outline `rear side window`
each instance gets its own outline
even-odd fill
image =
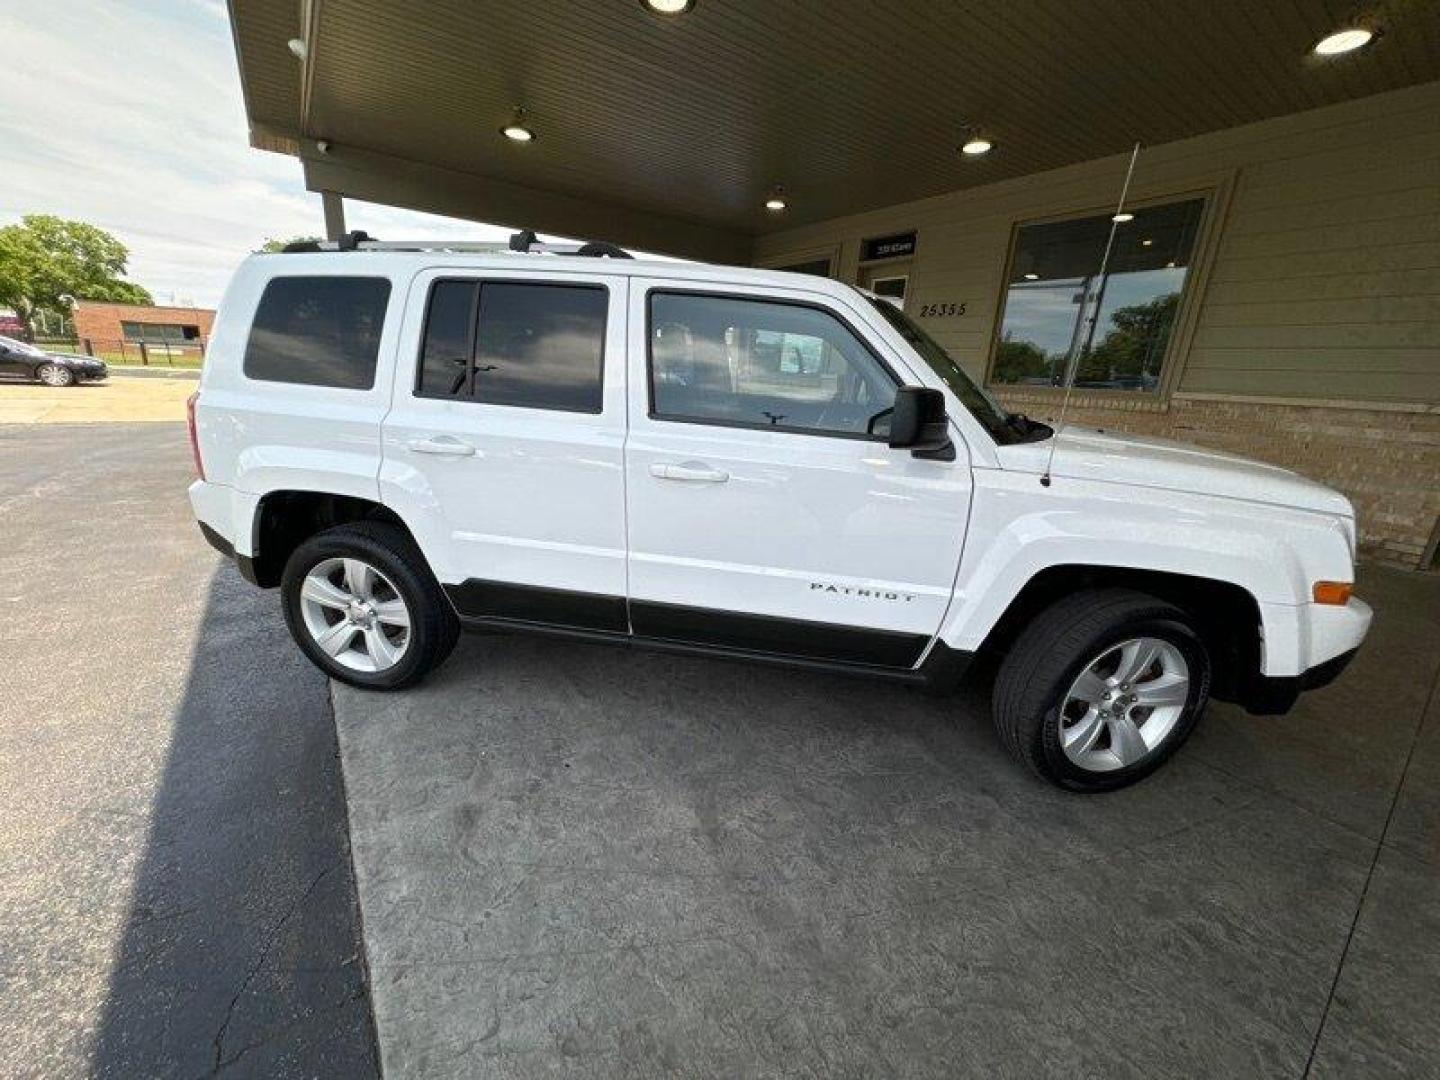
[[[435,283],[430,295],[417,389],[419,396],[457,399],[496,405],[599,414],[603,407],[603,358],[608,292],[603,286],[445,280]]]
[[[258,306],[244,356],[243,370],[247,379],[348,389],[371,389],[374,383],[378,350],[391,283],[380,277],[278,277],[267,283]]]

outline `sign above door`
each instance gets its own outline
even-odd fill
[[[916,247],[916,232],[911,232],[867,239],[862,242],[861,261],[865,262],[909,256],[914,254]]]

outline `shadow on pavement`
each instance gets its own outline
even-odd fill
[[[254,590],[223,564],[212,577],[185,690],[177,708],[166,762],[155,795],[147,844],[134,881],[132,907],[118,949],[92,1058],[92,1072],[106,1077],[195,1076],[231,1071],[243,1074],[358,1077],[378,1074],[349,854],[344,798],[327,682],[299,656],[285,633],[275,593]]]

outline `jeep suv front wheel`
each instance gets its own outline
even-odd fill
[[[1157,769],[1187,738],[1208,701],[1211,673],[1209,656],[1188,615],[1176,606],[1131,589],[1106,589],[1076,593],[1040,613],[1011,649],[996,676],[993,707],[995,726],[1011,752],[1041,776],[1071,790],[1091,792],[1117,789],[1137,781]]]
[[[446,658],[456,642],[459,622],[413,541],[400,528],[380,522],[364,522],[331,528],[302,542],[287,562],[281,584],[284,613],[292,635],[308,657],[331,677],[367,689],[396,689],[413,684]]]

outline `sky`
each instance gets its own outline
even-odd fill
[[[0,23],[5,58],[0,63],[0,225],[11,224],[27,213],[48,213],[92,223],[112,233],[130,248],[129,278],[150,290],[156,302],[214,306],[237,263],[267,239],[324,233],[320,196],[305,190],[298,160],[250,148],[235,57],[224,0],[4,0]],[[502,239],[511,230],[347,200],[347,227],[387,238]]]

